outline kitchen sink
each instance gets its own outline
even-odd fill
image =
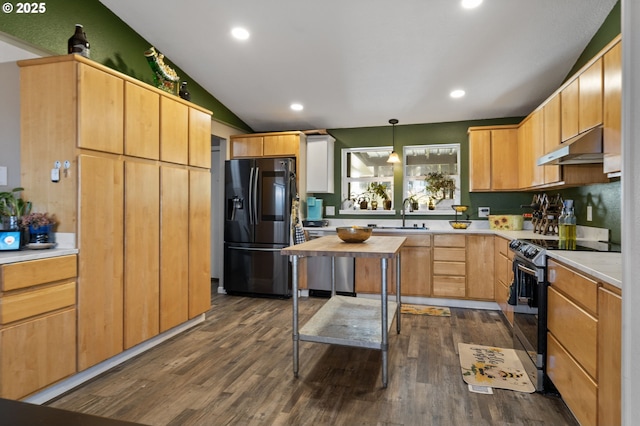
[[[421,231],[426,231],[430,228],[424,227],[403,226],[378,226],[374,228],[374,232],[376,229],[389,230],[402,230]]]

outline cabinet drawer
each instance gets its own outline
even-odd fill
[[[593,378],[597,378],[597,335],[598,321],[587,312],[551,287],[548,292],[548,329],[555,337],[571,354]]]
[[[550,333],[548,335],[547,374],[561,394],[563,399],[576,417],[580,424],[587,425],[595,425],[597,420],[597,385],[589,376],[575,361],[571,356]]]
[[[76,309],[70,309],[0,330],[0,345],[2,352],[0,359],[0,397],[11,399],[20,399],[76,372]]]
[[[433,236],[434,246],[441,247],[460,247],[464,248],[466,245],[466,235],[444,234],[437,234]]]
[[[433,261],[433,275],[442,275],[465,276],[466,268],[466,264],[461,262],[439,261]]]
[[[416,246],[427,247],[431,246],[431,235],[402,235],[406,237],[406,239],[404,246]]]
[[[61,280],[77,277],[77,261],[75,255],[65,256],[21,262],[3,265],[0,269],[0,281],[2,285],[2,291],[8,291]]]
[[[457,248],[447,248],[436,247],[434,250],[434,260],[441,261],[446,261],[465,262],[466,258],[466,253],[465,249]]]
[[[433,276],[433,296],[438,297],[452,297],[461,298],[465,297],[466,280],[464,276]]]
[[[7,296],[0,298],[0,323],[2,325],[62,308],[75,305],[76,299],[76,286],[75,281],[63,284],[54,286]]]
[[[579,274],[556,262],[550,259],[548,262],[548,279],[550,283],[555,289],[568,296],[577,304],[584,308],[594,315],[597,315],[597,294],[598,286],[597,282],[589,278]]]

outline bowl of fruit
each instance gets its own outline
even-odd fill
[[[470,226],[472,222],[468,220],[450,220],[449,223],[452,227],[454,229],[466,229]]]

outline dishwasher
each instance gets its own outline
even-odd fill
[[[326,256],[312,256],[306,258],[307,264],[307,285],[310,297],[331,297],[331,289],[332,257]],[[355,265],[355,258],[351,257],[335,257],[335,272],[336,294],[348,296],[356,296],[354,287]],[[326,235],[332,235],[336,232],[315,230],[307,231],[309,239],[319,238]]]

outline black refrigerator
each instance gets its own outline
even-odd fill
[[[235,159],[225,161],[225,174],[224,283],[225,291],[229,294],[280,297],[291,297],[291,268],[288,256],[281,255],[280,250],[290,245],[291,219],[292,202],[296,195],[295,158],[261,158],[259,159]]]

